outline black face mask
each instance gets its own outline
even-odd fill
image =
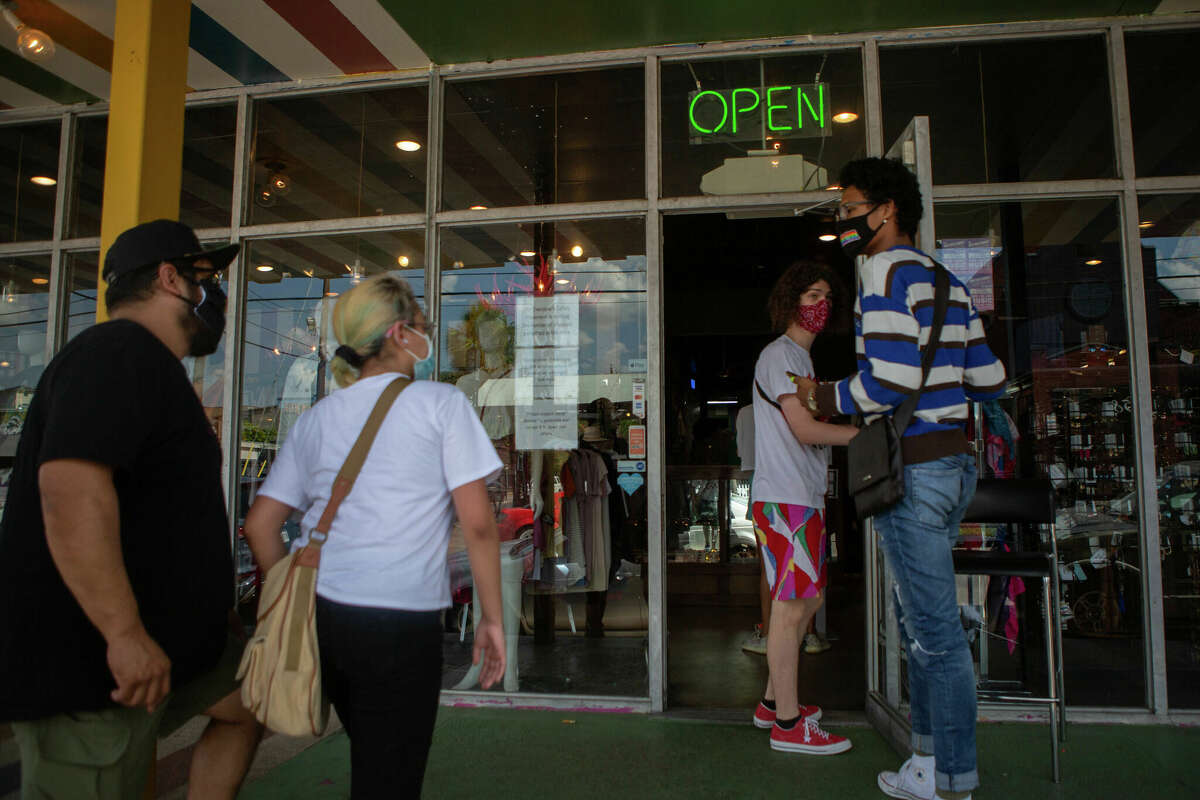
[[[845,254],[852,259],[858,256],[873,239],[882,227],[882,222],[877,228],[870,228],[868,221],[869,215],[879,207],[877,203],[865,214],[843,220],[836,220],[836,226],[840,244]]]
[[[189,326],[190,343],[189,354],[194,357],[202,357],[210,355],[216,351],[225,329],[227,297],[217,281],[212,278],[201,281],[191,279],[181,274],[182,277],[194,286],[199,286],[202,293],[201,301],[193,305],[188,298],[175,295],[192,306],[194,324]]]

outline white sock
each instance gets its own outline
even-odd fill
[[[911,758],[913,766],[926,772],[932,780],[935,769],[935,757],[932,755],[921,756],[914,753]]]

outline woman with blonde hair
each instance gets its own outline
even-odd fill
[[[506,671],[497,532],[485,484],[502,466],[466,395],[451,385],[419,379],[402,391],[388,412],[352,490],[336,512],[318,571],[316,616],[323,685],[351,740],[351,798],[419,796],[436,716],[442,669],[442,612],[450,603],[447,551],[452,522],[456,514],[463,531],[483,617],[475,630],[474,661],[482,664],[481,683],[486,689]],[[295,510],[302,512],[301,537],[292,547],[303,546],[324,512],[336,475],[385,387],[398,377],[416,378],[432,362],[433,348],[426,319],[406,281],[389,274],[368,279],[339,297],[333,313],[333,331],[340,344],[330,366],[341,389],[323,399],[301,416],[283,445],[245,521],[244,530],[258,565],[266,571],[285,554],[279,530]]]

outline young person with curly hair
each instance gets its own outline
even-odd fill
[[[964,432],[970,403],[999,397],[1005,386],[1005,368],[986,345],[982,324],[965,285],[951,274],[947,312],[925,390],[902,440],[905,496],[898,504],[874,516],[874,526],[895,579],[902,634],[907,652],[913,755],[899,770],[879,773],[876,783],[886,795],[909,800],[968,800],[978,783],[975,736],[976,702],[973,663],[959,618],[951,550],[958,537],[958,526],[974,493],[977,469]],[[848,163],[838,181],[845,188],[837,214],[841,245],[848,256],[868,255],[860,269],[861,285],[856,302],[856,345],[860,371],[844,380],[819,385],[809,380],[798,381],[798,396],[813,415],[861,413],[868,420],[894,413],[909,395],[920,388],[922,355],[932,332],[936,263],[912,244],[923,209],[916,177],[899,161],[871,158]]]
[[[770,746],[774,750],[822,755],[844,752],[852,747],[849,739],[828,732],[819,727],[820,707],[799,704],[797,683],[800,643],[811,618],[823,602],[828,548],[823,519],[828,463],[827,445],[845,445],[858,432],[851,426],[821,422],[803,406],[795,392],[793,376],[813,377],[810,347],[829,319],[836,280],[828,268],[811,262],[797,262],[782,275],[773,288],[767,305],[774,329],[782,334],[762,351],[755,366],[754,405],[755,431],[755,471],[751,494],[754,525],[764,569],[772,595],[767,646],[769,674],[762,700],[752,718],[757,727],[771,729]]]

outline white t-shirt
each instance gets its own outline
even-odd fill
[[[472,481],[496,475],[503,466],[466,396],[452,385],[417,380],[400,394],[384,421],[353,488],[338,509],[321,556],[316,593],[332,601],[353,605],[420,611],[446,608],[451,603],[447,551],[454,510],[450,491]],[[301,536],[292,547],[304,546],[326,507],[335,478],[384,388],[398,375],[394,373],[365,378],[325,398],[298,418],[259,492],[302,511]]]
[[[824,509],[827,484],[828,448],[820,445],[801,445],[794,437],[781,411],[763,399],[756,387],[750,387],[753,395],[755,438],[755,470],[752,491],[753,502],[778,502]],[[795,392],[796,388],[787,375],[789,371],[801,376],[814,377],[810,353],[784,334],[764,348],[755,366],[755,379],[772,402],[778,402],[779,396]]]

